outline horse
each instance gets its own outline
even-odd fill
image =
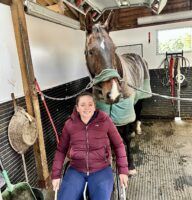
[[[141,120],[140,116],[142,107],[142,99],[150,97],[152,95],[136,91],[131,86],[138,88],[147,90],[150,94],[151,93],[149,71],[146,61],[137,54],[128,54],[120,56],[115,53],[116,48],[112,40],[109,35],[109,33],[113,19],[113,15],[111,11],[106,21],[102,24],[100,23],[94,23],[89,13],[87,14],[85,22],[86,28],[86,34],[85,55],[87,67],[94,84],[92,90],[96,100],[97,107],[109,114],[117,128],[127,148],[126,148],[128,160],[129,174],[132,175],[136,174],[136,171],[131,150],[131,141],[135,133],[142,134],[141,125]]]

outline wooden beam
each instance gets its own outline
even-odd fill
[[[64,8],[61,7],[57,4],[53,4],[55,5],[47,6],[45,7],[51,10],[60,14],[64,14]]]
[[[136,9],[134,10],[130,10],[132,11],[127,10],[127,13],[120,11],[119,16],[121,18],[129,18],[129,16],[143,16],[152,15],[152,13],[150,9]]]
[[[0,3],[8,5],[11,5],[12,1],[13,0],[0,0]]]
[[[192,10],[192,1],[190,1],[190,10]]]
[[[49,5],[53,5],[55,3],[51,0],[43,0]]]
[[[79,17],[80,27],[81,30],[85,30],[85,16],[83,14],[79,13]]]
[[[68,13],[65,15],[68,16],[74,19],[79,20],[79,15],[77,11],[68,5],[69,4],[64,3],[65,7],[68,9]]]
[[[27,77],[26,61],[25,61],[23,49],[23,45],[20,31],[19,24],[19,18],[17,8],[17,7],[14,2],[12,5],[11,3],[11,11],[13,24],[15,35],[17,47],[18,57],[19,57],[20,67],[22,78],[24,94],[25,94],[25,98],[27,110],[29,114],[34,115],[33,110],[31,98],[30,96],[29,81]]]
[[[116,16],[114,22],[114,26],[113,24],[114,29],[116,29],[114,28],[118,26],[118,22],[120,11],[120,9],[116,9],[118,10],[115,10],[115,14]]]
[[[36,3],[42,5],[43,6],[47,6],[48,4],[43,0],[36,0]]]
[[[34,146],[34,151],[39,181],[39,186],[42,187],[48,187],[49,175],[46,155],[44,142],[42,126],[41,121],[40,110],[39,105],[38,98],[35,87],[34,82],[35,79],[34,74],[32,62],[28,38],[26,22],[23,4],[23,1],[19,0],[12,0],[11,9],[12,17],[14,28],[17,47],[21,71],[22,76],[23,86],[28,113],[35,117],[37,125],[38,137],[38,138]]]
[[[187,2],[179,2],[175,4],[171,4],[165,5],[167,6],[163,9],[164,13],[168,13],[182,11],[189,10],[189,3]]]
[[[65,6],[62,0],[59,0],[57,4],[60,10],[60,13],[61,11],[64,15],[65,10]]]

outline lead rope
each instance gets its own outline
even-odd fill
[[[57,131],[53,120],[51,116],[50,112],[46,103],[46,101],[44,97],[44,94],[41,92],[40,87],[36,79],[35,80],[35,84],[37,91],[41,97],[41,99],[43,103],[47,113],[52,126],[56,137],[57,145],[59,143],[59,139],[58,135],[59,135]]]
[[[169,75],[170,89],[171,96],[174,97],[175,96],[174,91],[174,61],[173,56],[171,56],[169,66]],[[173,99],[171,100],[173,105],[174,105],[174,100]]]
[[[149,92],[147,91],[134,86],[128,83],[127,84],[128,86],[134,89],[143,93],[149,94],[155,96],[156,96],[167,99],[171,99],[175,100],[186,101],[192,102],[192,98],[188,98],[174,97],[165,95],[157,94],[159,93]]]
[[[73,95],[64,97],[65,98],[57,98],[46,95],[43,93],[42,93],[44,97],[48,99],[53,100],[61,101],[68,100],[75,97],[84,92],[87,90],[88,90],[93,87],[93,85],[94,79],[91,79],[89,83],[88,83],[86,87],[77,93]]]
[[[181,98],[180,97],[181,93],[181,73],[180,69],[181,71],[180,64],[178,61],[177,66],[177,74],[176,78],[177,84],[177,97]],[[178,116],[180,119],[181,115],[181,103],[179,99],[177,102],[178,107],[177,108]]]

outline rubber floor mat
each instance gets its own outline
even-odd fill
[[[143,131],[143,135],[138,135],[133,139],[132,144],[132,150],[134,154],[134,159],[136,166],[137,171],[137,175],[133,177],[129,178],[129,182],[127,196],[127,200],[192,200],[192,175],[191,171],[187,174],[187,169],[192,166],[192,134],[185,130],[185,126],[179,129],[181,130],[176,132],[177,128],[174,123],[165,121],[155,121],[147,120],[149,121],[144,121],[142,127]],[[186,139],[188,142],[188,151],[191,150],[191,153],[187,152],[181,151],[182,148],[186,148]]]

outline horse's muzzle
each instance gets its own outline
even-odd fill
[[[120,93],[115,99],[113,99],[111,98],[111,94],[109,91],[106,96],[106,101],[108,102],[105,102],[109,104],[118,103],[119,102],[121,95]]]

